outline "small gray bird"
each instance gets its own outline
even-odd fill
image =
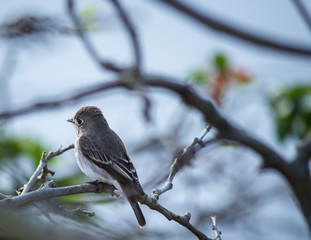
[[[73,123],[77,133],[77,138],[75,144],[75,156],[79,167],[86,175],[92,179],[110,183],[122,191],[128,200],[133,210],[140,227],[144,227],[146,224],[144,216],[137,201],[135,196],[145,194],[139,182],[138,176],[133,164],[130,159],[123,143],[119,137],[109,126],[100,109],[94,106],[86,106],[88,107],[83,107],[78,111],[73,119],[69,119],[66,121]]]

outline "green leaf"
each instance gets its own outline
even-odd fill
[[[223,72],[227,71],[230,67],[229,61],[225,55],[221,53],[218,53],[217,55],[216,53],[213,59],[213,64],[215,69],[221,72]]]
[[[298,86],[294,86],[282,89],[279,94],[270,98],[270,105],[273,111],[277,130],[277,135],[280,141],[282,141],[288,138],[292,137],[301,139],[304,138],[311,133],[311,85],[300,85]]]
[[[207,73],[199,70],[192,72],[189,76],[188,78],[195,84],[198,85],[202,85],[207,83],[208,81],[208,77]]]

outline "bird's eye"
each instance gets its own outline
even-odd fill
[[[78,118],[77,121],[78,125],[81,125],[83,122],[84,121],[80,118]]]

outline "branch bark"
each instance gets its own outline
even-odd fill
[[[44,187],[34,191],[23,194],[24,195],[13,196],[4,199],[0,201],[0,208],[4,207],[8,208],[27,204],[38,201],[46,200],[58,197],[71,195],[83,193],[110,193],[111,195],[115,195],[115,188],[111,185],[102,183],[100,188],[99,188],[93,184],[88,183],[80,185],[69,186],[65,187],[60,187],[56,188],[56,183],[53,181],[49,181]]]

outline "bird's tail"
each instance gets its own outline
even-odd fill
[[[128,200],[133,210],[138,223],[141,228],[144,228],[146,224],[146,222],[143,214],[139,205],[137,201],[134,197],[130,196],[131,197],[127,197]]]

